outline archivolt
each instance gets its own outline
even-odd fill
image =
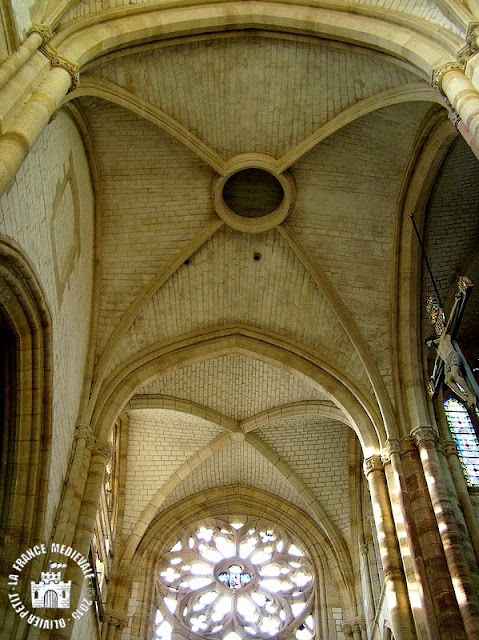
[[[2,456],[2,474],[5,470],[4,485],[5,496],[0,527],[0,536],[4,543],[2,547],[2,567],[11,565],[19,554],[21,545],[26,548],[44,540],[44,525],[47,495],[52,423],[52,371],[51,320],[45,297],[33,268],[18,245],[8,237],[0,235],[0,315],[12,336],[8,366],[10,371],[11,383],[10,390],[2,390],[6,395],[7,406],[4,417],[5,446]]]
[[[392,24],[393,20],[381,13],[369,15],[359,9],[354,13],[335,9],[256,1],[241,2],[234,1],[150,11],[107,16],[101,15],[74,24],[60,31],[50,42],[61,55],[82,66],[105,54],[138,44],[205,33],[243,29],[261,29],[274,32],[298,33],[361,45],[386,53],[399,60],[406,60],[430,78],[433,69],[453,59],[462,43],[459,37],[444,30],[431,30],[427,23],[404,18],[402,23]]]
[[[328,570],[341,593],[345,608],[354,606],[354,593],[350,588],[352,573],[352,567],[346,555],[338,556],[331,542],[307,514],[292,505],[288,504],[287,509],[282,508],[281,500],[260,489],[241,485],[232,485],[220,489],[211,489],[195,495],[180,502],[163,512],[153,521],[140,542],[132,559],[128,564],[130,577],[141,567],[143,555],[148,552],[158,556],[170,549],[183,529],[200,520],[230,514],[239,514],[280,523],[287,530],[301,541],[311,554],[318,570]]]

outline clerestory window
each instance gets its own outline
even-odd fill
[[[454,397],[450,397],[444,401],[444,408],[448,425],[456,443],[462,468],[467,486],[471,488],[479,488],[479,442],[470,416],[467,408],[464,403]]]
[[[158,605],[155,623],[155,638],[162,640],[190,639],[244,640],[273,638],[282,639],[309,640],[314,637],[314,570],[311,562],[302,546],[277,525],[254,524],[240,518],[234,521],[204,521],[187,531],[164,558],[159,570],[158,581]]]

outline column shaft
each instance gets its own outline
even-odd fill
[[[396,484],[398,489],[398,499],[405,528],[415,577],[421,602],[421,608],[427,636],[428,640],[439,640],[440,634],[436,622],[433,604],[425,569],[418,534],[414,523],[414,519],[407,485],[400,454],[399,448],[396,446],[391,448],[389,457]]]
[[[479,636],[479,605],[477,583],[477,575],[473,576],[464,553],[464,537],[458,529],[453,508],[443,483],[439,457],[436,447],[436,435],[432,428],[423,428],[415,430],[413,434],[416,438],[426,481],[438,527],[446,559],[454,590],[468,640],[477,640]]]
[[[12,124],[0,138],[0,195],[10,188],[15,178],[17,171],[36,140],[49,121],[54,112],[59,108],[61,101],[71,87],[72,77],[65,68],[55,67],[50,70],[46,78],[39,87],[32,95]]]
[[[439,81],[440,89],[448,99],[453,107],[460,117],[475,143],[479,147],[479,94],[474,86],[461,69],[453,68],[444,72]]]
[[[396,640],[416,640],[416,635],[409,603],[409,599],[396,534],[385,476],[380,457],[374,456],[365,460],[365,469],[370,489],[372,505],[385,581],[385,591],[390,612],[393,631]]]

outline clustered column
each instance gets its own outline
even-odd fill
[[[381,558],[384,574],[386,596],[390,613],[393,632],[396,640],[416,640],[416,635],[410,607],[407,589],[393,518],[391,505],[381,456],[375,455],[366,459],[364,463],[364,470],[368,481]]]
[[[429,426],[415,429],[412,434],[416,440],[425,477],[446,559],[454,590],[468,640],[477,640],[479,636],[479,586],[477,573],[472,572],[464,552],[464,536],[458,527],[451,501],[446,489],[442,476],[442,472],[437,445],[437,435],[433,428]]]

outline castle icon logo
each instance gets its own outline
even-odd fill
[[[95,603],[95,591],[90,579],[95,579],[95,573],[87,558],[71,547],[59,543],[51,542],[51,544],[39,543],[20,554],[11,568],[7,583],[9,588],[8,598],[13,609],[20,618],[25,620],[27,624],[40,629],[50,630],[65,629],[68,623],[82,618]],[[88,582],[81,581],[80,586],[82,590],[76,597],[71,591],[72,580],[64,581],[61,569],[74,568],[75,564]],[[26,575],[22,573],[26,566],[31,578],[40,575],[40,581],[28,579],[29,589],[26,584],[22,585],[22,578],[27,580]],[[23,602],[23,594],[30,592],[31,598],[31,606]],[[32,561],[36,564],[29,571],[28,564]],[[45,619],[41,614],[41,609],[47,610]],[[41,571],[42,567],[48,567],[46,571]],[[49,559],[54,557],[56,561]]]
[[[53,572],[52,570],[47,572],[41,572],[41,580],[39,583],[31,582],[31,589],[32,607],[35,608],[61,609],[70,607],[70,600],[71,580],[66,583],[61,580],[61,572]],[[51,563],[50,569],[59,568],[65,568],[67,564],[61,564]]]

